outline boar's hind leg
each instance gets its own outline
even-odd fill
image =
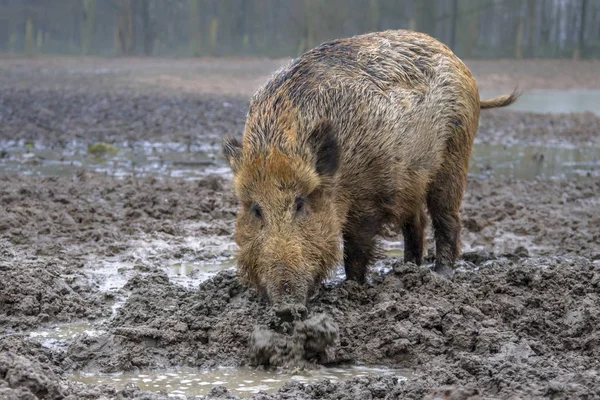
[[[404,262],[412,262],[418,265],[422,265],[423,259],[424,235],[426,223],[426,219],[422,210],[418,210],[415,214],[408,218],[402,226],[402,230],[404,239]]]
[[[375,250],[375,237],[379,231],[381,224],[377,218],[367,218],[355,218],[348,223],[344,231],[344,265],[347,279],[356,281],[364,284],[368,265],[373,257]]]
[[[446,162],[436,176],[430,187],[427,199],[427,205],[432,221],[436,246],[436,257],[434,270],[441,275],[448,278],[453,276],[453,265],[459,254],[460,240],[460,209],[466,182],[466,169],[452,161]]]

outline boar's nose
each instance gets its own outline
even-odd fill
[[[274,310],[277,317],[283,322],[291,322],[295,320],[303,320],[307,316],[308,312],[307,308],[301,304],[283,304],[274,306]]]

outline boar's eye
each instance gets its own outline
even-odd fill
[[[258,204],[254,203],[253,203],[250,208],[250,211],[256,218],[261,219],[262,219],[263,215],[262,214],[262,210]]]
[[[305,212],[305,199],[301,198],[296,198],[295,203],[295,210],[296,216]]]

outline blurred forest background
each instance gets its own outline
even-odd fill
[[[0,54],[33,56],[45,54],[109,56],[158,56],[162,57],[249,56],[280,57],[296,56],[326,40],[379,30],[404,28],[426,32],[447,44],[462,58],[600,58],[600,0],[0,0]]]

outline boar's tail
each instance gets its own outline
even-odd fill
[[[480,109],[486,109],[495,108],[508,106],[514,103],[520,96],[520,92],[519,94],[516,89],[511,94],[507,95],[503,95],[492,99],[486,100],[480,100]]]

